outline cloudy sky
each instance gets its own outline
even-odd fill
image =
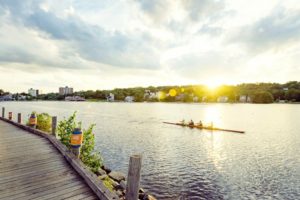
[[[125,87],[159,85],[212,84],[234,84],[244,82],[285,82],[291,80],[300,80],[300,5],[299,0],[250,0],[107,0],[0,0],[0,88],[14,92],[26,91],[31,87],[40,89],[46,92],[57,91],[59,86],[73,86],[75,90],[98,89],[109,89],[117,87]]]

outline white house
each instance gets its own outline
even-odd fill
[[[158,99],[158,94],[156,92],[152,92],[149,90],[145,90],[144,99]]]
[[[228,102],[228,97],[226,96],[221,96],[217,98],[217,102],[221,103],[225,103]]]
[[[193,98],[193,102],[199,102],[199,97],[195,96]]]
[[[134,97],[132,96],[126,96],[124,100],[126,102],[133,102],[134,101]]]
[[[114,95],[115,94],[111,93],[107,96],[107,101],[112,102],[114,101]]]
[[[247,95],[241,95],[239,99],[239,101],[244,103],[249,102],[251,102],[251,98]]]
[[[176,101],[183,101],[185,99],[186,95],[182,93],[178,94],[175,98]]]

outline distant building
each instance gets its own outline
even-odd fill
[[[26,96],[22,95],[19,95],[18,98],[19,102],[20,100],[23,101],[21,100],[26,100]]]
[[[132,96],[126,96],[124,100],[126,102],[133,102],[134,101],[134,97]]]
[[[241,95],[239,99],[240,102],[244,103],[251,102],[252,101],[250,97],[247,95]]]
[[[217,102],[221,103],[225,103],[228,102],[228,97],[226,96],[221,96],[217,98]]]
[[[67,96],[69,97],[65,97],[65,101],[85,101],[85,98],[78,96]]]
[[[39,94],[39,90],[38,90],[31,88],[28,90],[28,94],[32,96],[33,97],[37,97]]]
[[[185,99],[186,95],[182,93],[180,94],[178,94],[175,98],[176,101],[183,101]]]
[[[67,86],[65,87],[60,87],[59,89],[59,93],[60,95],[64,95],[73,94],[73,88],[71,88]]]
[[[199,97],[195,96],[193,98],[193,102],[199,102]]]
[[[283,88],[284,91],[288,91],[290,89],[286,88]]]
[[[107,96],[107,101],[112,102],[114,101],[114,95],[115,94],[111,93]]]
[[[14,100],[13,97],[13,95],[12,94],[8,94],[6,95],[0,96],[0,101],[10,101]]]
[[[152,92],[149,90],[145,90],[144,99],[147,99],[145,100],[150,99],[148,100],[154,99],[158,99],[158,94],[156,92]]]

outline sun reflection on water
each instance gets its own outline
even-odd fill
[[[204,123],[206,123],[210,125],[211,122],[213,122],[214,126],[222,124],[222,122],[220,114],[220,110],[218,106],[214,106],[210,107],[207,107],[204,111]]]
[[[227,157],[223,150],[224,144],[224,136],[222,132],[216,131],[208,131],[206,137],[207,141],[206,145],[207,155],[211,160],[215,167],[218,171],[222,171],[222,163]],[[222,117],[221,119],[220,109],[218,105],[214,105],[216,106],[211,106],[206,108],[204,111],[204,121],[208,126],[212,121],[214,126],[215,127],[221,127],[223,124]]]

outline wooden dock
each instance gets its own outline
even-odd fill
[[[98,199],[97,195],[93,191],[81,175],[79,175],[64,157],[52,143],[46,138],[30,133],[6,122],[0,120],[0,199],[11,200],[23,199],[22,200],[31,199],[41,200],[48,199],[65,199],[76,200],[83,199],[87,200]]]

